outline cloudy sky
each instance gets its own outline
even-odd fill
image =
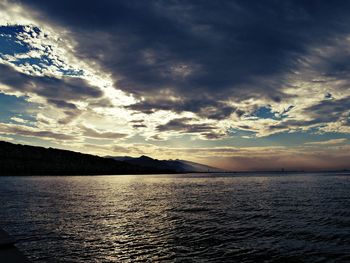
[[[350,169],[350,1],[287,1],[199,1],[163,0],[147,1],[129,0],[125,1],[103,0],[96,1],[76,0],[0,0],[0,139],[18,143],[61,148],[101,155],[147,155],[161,159],[186,159],[233,170],[294,169]]]

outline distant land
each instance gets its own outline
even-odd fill
[[[159,160],[148,157],[143,155],[143,156],[136,158],[127,156],[119,157],[107,156],[107,158],[111,158],[115,160],[125,162],[129,164],[149,168],[155,168],[159,170],[168,170],[173,171],[177,173],[196,172],[224,172],[224,170],[217,168],[189,161],[176,159],[177,160]]]
[[[196,163],[182,160],[157,160],[146,156],[142,156],[138,158],[128,157],[113,157],[109,156],[103,157],[65,150],[16,144],[0,141],[0,175],[96,175],[141,174],[179,173],[196,172],[219,172],[224,170]]]

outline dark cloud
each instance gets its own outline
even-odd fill
[[[134,128],[144,128],[148,127],[144,124],[135,124],[131,126]]]
[[[74,140],[75,138],[76,137],[70,135],[58,133],[50,131],[40,130],[26,126],[20,125],[8,124],[0,123],[0,133],[7,134],[15,134],[25,136],[54,139],[59,140]]]
[[[204,118],[215,119],[224,119],[228,117],[233,113],[236,113],[239,117],[244,113],[234,107],[233,107],[221,102],[213,101],[208,98],[203,98],[199,99],[197,95],[197,98],[180,100],[172,100],[165,98],[156,98],[158,99],[150,98],[148,100],[142,101],[125,107],[126,108],[142,112],[148,114],[155,112],[158,110],[168,110],[180,113],[184,111],[193,112],[197,113],[197,115]]]
[[[157,130],[161,132],[166,131],[178,131],[188,133],[198,133],[211,131],[215,129],[216,129],[216,127],[211,125],[205,124],[190,124],[188,123],[194,119],[188,118],[180,118],[178,119],[174,119],[163,125],[161,125],[157,126]]]
[[[62,118],[58,120],[59,125],[60,124],[62,124],[64,125],[69,123],[75,119],[80,115],[81,115],[82,111],[75,109],[71,109],[73,110],[66,110],[62,112],[65,114],[65,117]]]
[[[319,103],[304,109],[304,114],[310,118],[307,120],[295,120],[291,119],[275,125],[270,125],[268,128],[271,130],[286,130],[290,128],[294,128],[310,126],[322,126],[329,123],[341,122],[342,126],[350,126],[349,120],[350,104],[350,97],[346,97],[342,99],[329,99],[327,98]]]
[[[311,115],[317,118],[321,119],[325,122],[331,122],[335,120],[337,120],[342,117],[342,113],[350,111],[350,97],[344,97],[346,98],[338,99],[328,99],[324,100],[320,103],[309,107],[304,111],[311,113]]]
[[[64,109],[63,113],[65,114],[65,117],[58,120],[58,123],[64,125],[69,123],[80,115],[81,115],[82,111],[77,108],[75,104],[60,100],[51,99],[47,99],[48,103],[55,105],[58,108]]]
[[[144,120],[140,119],[136,120],[131,120],[130,123],[140,124],[144,122]]]
[[[277,1],[273,0],[261,1],[115,1],[103,0],[97,1],[45,0],[21,0],[24,4],[35,11],[41,19],[67,27],[77,42],[77,56],[82,59],[92,60],[114,76],[115,86],[136,96],[141,96],[146,100],[130,108],[148,113],[158,109],[167,109],[177,111],[188,110],[205,116],[209,105],[213,107],[215,112],[207,114],[207,118],[224,119],[235,110],[220,102],[230,98],[237,101],[248,98],[266,98],[279,103],[287,96],[280,90],[286,83],[286,75],[294,72],[313,46],[326,45],[350,31],[350,1],[295,0]],[[181,103],[154,103],[154,97],[166,91],[180,98]],[[344,60],[332,66],[323,67],[331,76],[333,72],[348,72],[349,64]],[[197,103],[204,98],[205,104]]]
[[[107,107],[111,108],[114,107],[113,103],[111,102],[109,98],[101,98],[94,101],[90,101],[89,103],[89,106],[97,107],[101,107],[105,108]]]
[[[95,138],[112,139],[118,139],[123,138],[127,136],[127,134],[115,132],[103,132],[99,131],[86,127],[81,127],[83,131],[83,135],[89,137]]]
[[[202,123],[189,123],[194,120],[190,118],[177,118],[179,119],[174,119],[163,125],[161,125],[157,126],[157,130],[160,132],[175,131],[182,133],[188,133],[201,134],[204,138],[209,139],[218,139],[225,135],[225,134],[222,133],[217,131],[217,127],[214,126],[214,125]]]
[[[9,65],[0,64],[0,83],[8,86],[15,90],[27,93],[27,92],[34,93],[47,99],[49,103],[51,103],[60,108],[68,108],[73,109],[76,105],[66,102],[68,100],[79,100],[87,98],[97,98],[103,95],[99,89],[90,85],[84,80],[80,78],[66,77],[59,78],[43,76],[34,76],[25,74],[17,71]]]
[[[133,124],[132,127],[135,128],[145,128],[148,126],[144,124],[144,120],[140,119],[142,120],[132,120],[129,122]]]
[[[72,103],[69,103],[65,101],[53,99],[47,99],[48,103],[53,104],[57,107],[59,108],[74,109],[72,110],[77,109],[76,105]]]

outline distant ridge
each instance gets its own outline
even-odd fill
[[[149,168],[152,167],[157,169],[166,170],[170,170],[174,171],[178,173],[201,172],[224,172],[224,170],[217,168],[197,163],[178,159],[174,160],[162,160],[154,159],[144,155],[139,157],[121,156],[106,156],[118,161],[122,161],[130,164]]]
[[[24,145],[0,141],[0,175],[102,175],[125,174],[146,174],[200,172],[218,172],[223,170],[196,163],[180,160],[168,160],[166,161],[154,159],[146,156],[142,156],[138,158],[134,158],[126,156],[122,157],[102,157],[65,150]]]
[[[70,151],[57,149],[23,145],[0,141],[0,175],[92,175],[125,174],[138,174],[161,173],[174,173],[174,171],[168,170],[155,169],[151,167],[142,167],[124,162],[102,157]]]

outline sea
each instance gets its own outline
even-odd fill
[[[0,177],[0,226],[17,239],[17,247],[33,262],[85,262],[227,262],[350,262],[350,175],[345,173],[255,174],[222,174],[133,175],[103,176],[46,176]]]

